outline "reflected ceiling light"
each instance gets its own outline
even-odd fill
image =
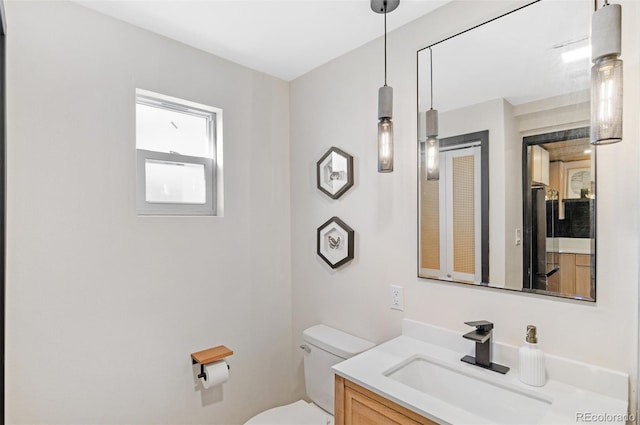
[[[371,0],[371,8],[375,13],[384,14],[384,61],[385,77],[384,86],[379,88],[378,97],[378,172],[385,173],[393,171],[393,126],[392,119],[393,101],[393,91],[392,87],[387,86],[387,26],[386,19],[387,13],[391,12],[398,7],[400,0]]]
[[[591,70],[591,143],[596,145],[620,142],[622,138],[622,130],[623,62],[618,58],[621,53],[621,6],[617,4],[611,5],[605,0],[604,6],[595,12],[592,17],[591,37],[592,57],[593,66]]]
[[[584,154],[589,154],[593,151],[590,149],[586,149],[585,151],[584,149]]]
[[[424,124],[426,140],[425,143],[425,161],[424,165],[426,174],[426,179],[432,181],[439,180],[439,159],[440,155],[439,151],[438,126],[438,111],[433,108],[433,59],[431,46],[429,47],[430,57],[430,87],[431,103],[430,110],[426,111],[425,115]]]
[[[568,51],[562,53],[561,56],[564,63],[570,63],[589,58],[590,56],[591,50],[590,46],[585,46]]]

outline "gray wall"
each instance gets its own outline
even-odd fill
[[[8,233],[6,401],[8,423],[206,423],[219,424],[240,423],[264,408],[291,401],[291,327],[289,161],[289,84],[66,2],[8,2]],[[224,109],[225,218],[135,217],[135,149],[134,90],[138,87]],[[230,381],[219,390],[201,391],[195,381],[189,353],[224,343],[234,350]]]

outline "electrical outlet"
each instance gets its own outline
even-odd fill
[[[521,243],[521,230],[520,228],[516,228],[515,231],[515,239],[514,241],[516,246],[519,246]]]
[[[390,305],[391,309],[395,309],[397,310],[404,311],[404,298],[403,287],[398,285],[390,285]]]

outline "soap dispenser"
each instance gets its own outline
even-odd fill
[[[543,351],[537,347],[536,327],[532,325],[527,325],[526,343],[519,350],[519,377],[522,382],[529,385],[540,387],[545,385],[546,381],[545,359]]]

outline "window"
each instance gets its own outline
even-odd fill
[[[137,213],[143,215],[217,215],[218,180],[217,175],[217,149],[221,149],[222,111],[217,108],[137,89],[136,94],[136,154],[137,176]]]

